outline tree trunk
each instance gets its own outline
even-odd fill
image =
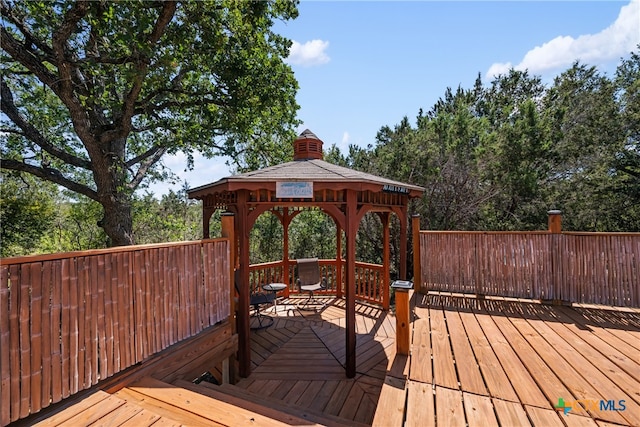
[[[124,162],[124,139],[112,141],[99,147],[92,147],[94,153],[100,153],[92,156],[93,172],[99,202],[103,208],[103,218],[100,224],[109,238],[109,246],[124,246],[134,244],[131,197],[128,187],[128,179],[126,166]],[[104,151],[104,145],[108,145],[108,149]]]
[[[105,232],[109,238],[109,246],[124,246],[134,244],[132,214],[131,209],[131,205],[124,195],[118,194],[114,200],[110,200],[102,203],[104,214],[101,225]]]

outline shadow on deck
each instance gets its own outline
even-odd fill
[[[617,309],[606,307],[568,306],[551,306],[528,301],[508,301],[504,299],[485,299],[436,293],[427,295],[415,295],[412,348],[409,366],[399,375],[390,373],[385,380],[374,422],[377,426],[450,426],[454,425],[569,426],[640,425],[640,311],[636,309]]]
[[[357,346],[357,376],[350,380],[345,378],[345,312],[343,299],[329,299],[327,306],[318,312],[287,310],[294,301],[279,302],[272,326],[251,332],[252,374],[233,385],[196,384],[179,379],[166,382],[146,376],[111,394],[98,390],[67,410],[50,416],[41,425],[167,425],[318,425],[341,426],[370,425],[385,426],[519,426],[523,425],[546,426],[639,426],[640,419],[640,310],[579,306],[568,307],[543,305],[527,301],[511,301],[439,294],[414,295],[412,299],[412,344],[410,357],[395,356],[395,317],[376,307],[358,304],[356,320]]]

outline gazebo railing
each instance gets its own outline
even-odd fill
[[[296,260],[287,260],[287,271],[285,275],[285,261],[278,261],[251,265],[249,269],[249,281],[251,293],[260,292],[263,285],[271,283],[284,283],[288,286],[282,293],[287,297],[292,294],[300,293],[295,283]],[[389,285],[389,279],[384,279],[383,265],[356,262],[355,297],[358,300],[384,305],[384,287]],[[327,289],[316,293],[320,295],[333,295],[342,296],[344,292],[345,275],[346,265],[345,260],[325,260],[319,260],[322,276],[327,278]]]

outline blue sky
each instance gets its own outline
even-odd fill
[[[605,1],[305,1],[299,4],[299,17],[293,21],[276,23],[275,31],[294,41],[288,60],[300,85],[297,98],[300,107],[298,118],[304,122],[299,128],[299,133],[308,128],[324,141],[325,149],[334,143],[345,153],[349,144],[364,146],[374,144],[376,134],[381,127],[397,125],[405,115],[413,122],[420,108],[428,111],[449,87],[470,89],[479,73],[487,85],[494,75],[507,72],[510,67],[528,71],[548,82],[577,60],[596,67],[611,77],[621,57],[627,57],[640,41],[640,0]],[[205,159],[196,155],[195,171],[185,172],[186,161],[183,155],[164,158],[164,163],[192,188],[215,181],[230,174],[223,158]],[[182,186],[165,184],[152,185],[151,191],[158,195]]]

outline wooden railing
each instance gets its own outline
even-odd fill
[[[569,302],[634,307],[640,307],[640,233],[512,232],[454,232],[420,231],[420,286],[423,291],[442,291]]]
[[[286,296],[299,293],[295,283],[296,260],[288,260],[288,273],[284,275],[285,263],[281,261],[250,265],[250,286],[251,292],[259,292],[262,285],[270,283],[284,283],[289,286],[282,292]],[[383,265],[356,262],[356,276],[355,281],[356,293],[355,299],[380,304],[384,304],[384,286],[389,287],[389,281],[383,277]],[[327,289],[317,292],[317,294],[334,295],[342,296],[344,290],[345,276],[345,260],[340,265],[337,260],[319,260],[321,275],[327,278]]]
[[[230,286],[229,243],[227,238],[173,244],[120,247],[112,249],[27,257],[2,259],[0,269],[0,415],[0,424],[4,426],[49,406],[141,361],[175,343],[192,336],[230,316]]]

